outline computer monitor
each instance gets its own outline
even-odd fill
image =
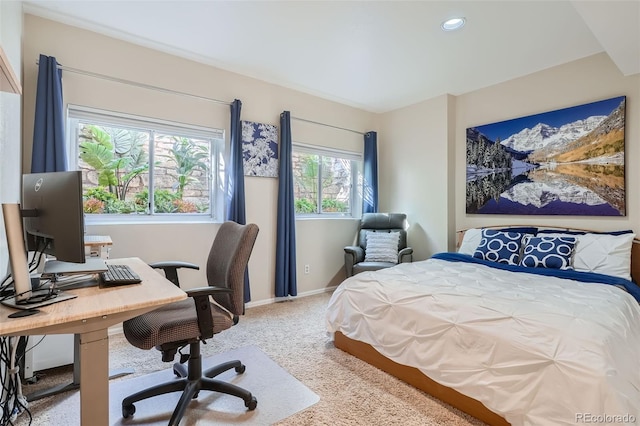
[[[2,211],[7,239],[7,243],[10,260],[11,275],[13,280],[14,294],[12,297],[3,298],[0,303],[14,308],[23,309],[30,309],[48,305],[77,297],[75,294],[61,292],[55,290],[55,286],[50,286],[44,289],[37,288],[33,288],[29,268],[28,260],[23,231],[21,209],[19,204],[6,204],[2,203]]]
[[[22,210],[28,251],[43,252],[56,258],[45,262],[42,275],[55,278],[60,275],[95,273],[106,271],[107,267],[103,258],[87,258],[85,254],[83,201],[82,194],[82,171],[66,171],[28,174],[23,175]]]
[[[41,251],[54,257],[60,261],[78,263],[85,263],[84,228],[84,217],[82,197],[82,175],[80,171],[67,171],[61,172],[23,174],[22,197],[22,209],[27,242],[27,248],[31,251]]]

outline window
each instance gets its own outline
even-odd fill
[[[292,167],[294,179],[293,189],[294,193],[295,211],[297,215],[306,215],[317,214],[341,216],[351,216],[358,215],[360,208],[358,201],[362,199],[359,191],[353,189],[361,187],[362,177],[362,158],[360,154],[343,151],[314,147],[294,143],[292,155]]]
[[[76,164],[83,176],[83,198],[86,217],[107,221],[113,219],[142,220],[183,218],[208,220],[215,219],[222,202],[223,167],[222,150],[224,143],[223,131],[133,116],[76,107],[69,107],[70,164]]]

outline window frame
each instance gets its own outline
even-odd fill
[[[351,162],[351,186],[349,200],[350,212],[335,212],[295,213],[296,219],[302,219],[355,218],[361,216],[362,208],[362,179],[364,159],[363,153],[322,146],[313,145],[300,142],[292,142],[292,153],[300,153],[321,156],[319,157],[328,156],[348,160]],[[322,161],[319,161],[318,178],[318,196],[317,205],[322,211]]]
[[[218,129],[129,114],[83,106],[68,104],[66,110],[67,138],[67,165],[74,170],[79,170],[78,122],[83,121],[88,121],[92,124],[110,127],[122,126],[126,128],[147,132],[153,135],[157,133],[211,140],[210,149],[210,159],[211,165],[208,176],[210,182],[209,199],[210,208],[208,213],[158,213],[134,214],[85,214],[85,225],[140,223],[221,223],[224,213],[224,165],[225,133],[224,129]],[[154,164],[154,150],[150,139],[149,164]],[[153,174],[150,166],[148,189],[153,188],[154,182]],[[154,195],[150,193],[150,203]]]

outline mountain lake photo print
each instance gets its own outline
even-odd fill
[[[626,216],[625,191],[625,96],[495,123],[467,128],[466,133],[466,213],[471,214],[618,216]]]

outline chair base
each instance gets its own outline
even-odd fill
[[[179,363],[174,364],[173,371],[180,378],[176,380],[160,384],[133,394],[123,399],[122,404],[122,418],[127,418],[135,413],[135,402],[164,394],[181,391],[182,394],[168,424],[172,426],[177,426],[184,414],[191,400],[196,398],[201,390],[213,391],[231,395],[243,399],[248,410],[253,411],[257,406],[257,399],[248,391],[233,384],[212,378],[233,368],[239,374],[243,374],[246,368],[239,360],[229,361],[211,368],[202,373],[202,363],[199,343],[191,343],[190,348],[190,355],[187,367]]]

